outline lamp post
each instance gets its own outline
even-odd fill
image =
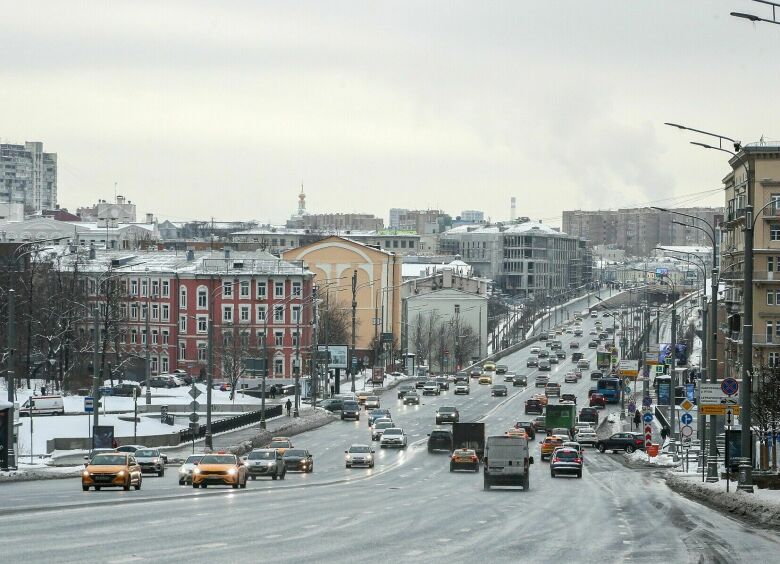
[[[772,23],[780,26],[780,22],[777,18],[777,8],[780,8],[780,4],[775,3],[767,0],[753,0],[756,2],[767,5],[772,6],[772,19],[767,19],[751,14],[739,12],[730,12],[730,16],[748,20],[754,23],[759,22]]]

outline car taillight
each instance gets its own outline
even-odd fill
[[[553,462],[559,462],[560,459],[557,457],[556,456],[553,460]]]
[[[472,455],[474,456],[471,456],[471,460],[472,462],[476,462],[478,461],[478,457],[476,455]]]
[[[581,458],[577,458],[573,461],[576,463],[581,464],[582,461]]]

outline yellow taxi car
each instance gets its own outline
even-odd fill
[[[524,429],[520,428],[513,428],[505,432],[505,435],[509,437],[514,437],[527,439],[529,438],[527,433]]]
[[[565,439],[562,437],[555,435],[550,435],[544,439],[540,446],[541,450],[541,459],[550,458],[556,448],[562,446]]]
[[[479,377],[478,382],[481,385],[491,385],[492,383],[492,376],[484,373]]]
[[[462,448],[453,451],[450,461],[450,472],[454,472],[456,470],[464,468],[475,472],[479,472],[479,460],[475,450]]]
[[[368,397],[368,396],[372,394],[368,391],[360,391],[356,393],[356,395],[358,404],[363,405],[366,401]]]
[[[87,492],[91,486],[97,491],[104,487],[121,487],[127,492],[132,485],[136,490],[141,490],[142,480],[141,468],[136,461],[132,453],[114,452],[97,454],[87,463],[82,475],[82,490]]]
[[[496,370],[496,364],[492,362],[487,362],[483,364],[482,368],[484,372],[495,372]]]
[[[204,455],[192,473],[192,484],[193,488],[207,488],[208,485],[231,485],[233,489],[246,488],[247,480],[247,468],[238,457],[232,454],[210,454]]]
[[[284,455],[286,450],[294,448],[291,440],[287,437],[283,437],[274,437],[272,438],[268,448],[275,449],[279,452],[280,455]]]
[[[547,394],[534,394],[531,399],[537,400],[544,406],[548,405],[549,399],[546,395]]]

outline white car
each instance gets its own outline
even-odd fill
[[[441,389],[437,381],[429,381],[424,384],[423,391],[423,395],[440,395]]]
[[[367,396],[365,402],[365,408],[366,410],[374,408],[379,408],[380,406],[380,400],[378,396]]]
[[[372,441],[379,440],[386,429],[391,428],[395,426],[392,420],[386,418],[382,418],[375,421],[375,422],[371,432]]]
[[[454,394],[463,394],[470,395],[470,387],[468,382],[459,381],[461,382],[456,383],[454,387]]]
[[[196,467],[203,455],[190,455],[178,469],[178,481],[179,485],[191,484],[193,471]]]
[[[353,444],[345,452],[345,462],[346,468],[351,468],[357,466],[374,467],[374,459],[373,455],[374,451],[369,445],[357,444]]]
[[[594,430],[590,428],[586,429],[579,430],[575,435],[575,441],[581,444],[586,444],[595,445],[598,441],[598,437]]]
[[[577,383],[578,379],[576,373],[574,372],[567,372],[565,376],[564,381],[566,383]]]
[[[384,430],[384,431],[380,439],[380,448],[393,447],[399,447],[405,449],[407,446],[407,438],[402,428],[392,427]]]

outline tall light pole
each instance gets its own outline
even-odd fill
[[[357,303],[356,299],[357,281],[357,270],[353,270],[352,283],[352,301],[351,305],[352,311],[351,356],[351,391],[355,393],[355,374],[357,369],[356,348],[356,315]]]
[[[7,452],[6,469],[11,469],[16,468],[16,463],[14,421],[15,379],[15,348],[16,344],[15,323],[15,290],[12,288],[7,291],[7,311],[8,315],[7,338],[7,369],[6,373],[7,389],[7,399],[11,406],[8,412],[8,420],[6,442],[8,448]]]
[[[746,19],[754,23],[759,22],[771,23],[773,24],[780,25],[780,20],[777,19],[777,8],[780,8],[780,4],[765,0],[753,0],[756,2],[767,5],[772,6],[772,19],[767,19],[751,14],[736,12],[730,12],[731,16],[743,19]]]

